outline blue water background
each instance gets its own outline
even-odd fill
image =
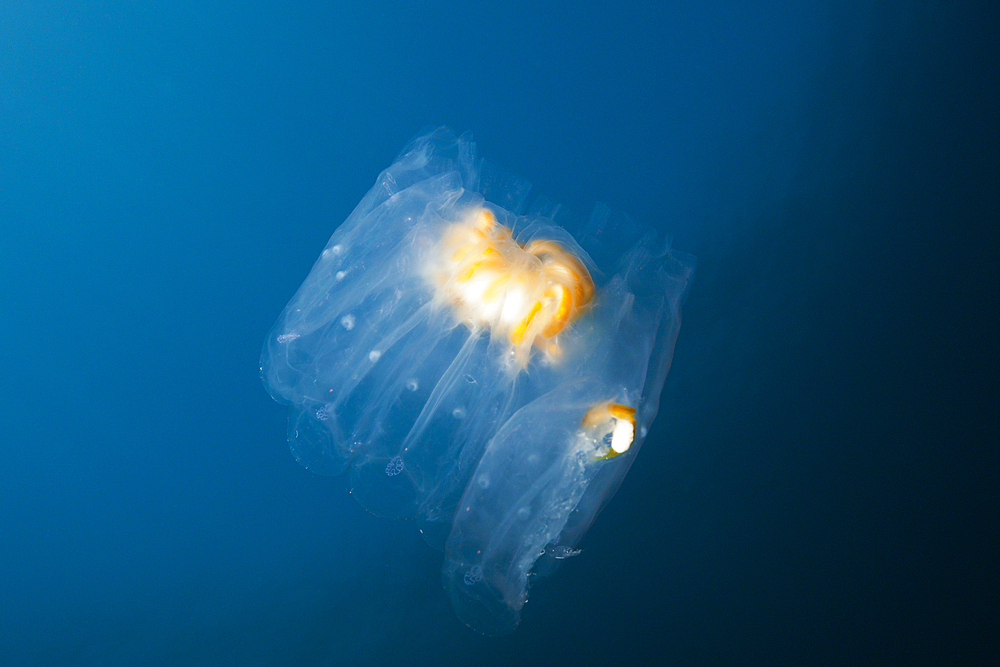
[[[962,3],[930,2],[301,2],[4,1],[0,6],[0,569],[0,665],[561,665],[670,664],[696,665],[985,664],[997,625],[996,444],[997,205],[995,18]],[[346,492],[344,479],[316,477],[296,465],[285,443],[285,412],[260,387],[257,361],[264,336],[332,233],[410,137],[428,124],[474,131],[482,155],[533,181],[537,191],[585,215],[598,200],[659,228],[700,259],[658,420],[627,480],[582,544],[583,553],[533,589],[517,634],[497,640],[474,635],[456,621],[440,584],[440,554],[423,545],[412,523],[384,521],[366,514]]]

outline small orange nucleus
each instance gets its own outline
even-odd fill
[[[472,212],[466,219],[447,228],[441,240],[436,264],[427,269],[439,297],[448,303],[460,320],[490,329],[493,335],[501,335],[511,342],[515,370],[521,370],[528,363],[533,345],[539,347],[553,361],[561,351],[554,338],[582,313],[593,297],[594,285],[589,272],[582,261],[553,240],[535,240],[523,247],[514,241],[508,228],[498,222],[490,210],[482,208]]]
[[[608,401],[596,405],[587,412],[581,423],[581,433],[593,441],[596,446],[595,457],[601,459],[609,459],[624,453],[629,449],[635,438],[635,419],[636,409],[630,406]]]

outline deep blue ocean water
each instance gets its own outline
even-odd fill
[[[697,665],[987,664],[997,624],[997,325],[997,88],[994,15],[942,2],[426,3],[326,2],[244,3],[6,0],[0,6],[0,318],[4,375],[0,399],[0,665],[508,665],[665,664]],[[583,553],[533,589],[517,634],[495,640],[473,634],[456,620],[440,583],[441,554],[424,545],[411,522],[388,522],[365,513],[347,493],[344,479],[313,476],[286,449],[286,413],[260,386],[258,360],[264,336],[332,233],[409,139],[423,127],[442,123],[474,133],[483,156],[533,181],[536,191],[586,215],[597,200],[655,226],[699,259],[659,417],[626,481],[583,542]]]

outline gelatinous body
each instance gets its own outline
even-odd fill
[[[445,551],[443,578],[459,617],[476,631],[500,635],[516,628],[528,590],[528,573],[554,568],[554,562],[579,552],[573,548],[626,473],[654,417],[680,323],[679,308],[693,261],[656,241],[656,236],[599,208],[586,227],[570,230],[555,222],[560,208],[544,201],[521,213],[528,187],[476,160],[471,139],[440,129],[414,139],[337,231],[267,338],[261,360],[262,377],[273,398],[290,406],[289,439],[294,455],[305,468],[326,474],[348,473],[351,491],[366,508],[382,517],[414,517],[428,541]]]

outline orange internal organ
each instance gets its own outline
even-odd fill
[[[597,458],[606,459],[612,458],[621,454],[628,450],[634,440],[635,434],[635,417],[636,409],[630,406],[608,401],[594,406],[586,413],[581,423],[582,431],[597,443],[598,450]]]
[[[514,241],[508,228],[498,222],[490,210],[482,208],[470,213],[466,219],[447,228],[441,241],[440,265],[429,268],[437,291],[461,320],[476,326],[488,327],[494,335],[502,335],[511,343],[516,368],[523,368],[529,360],[532,346],[538,346],[550,357],[558,356],[560,348],[552,339],[581,314],[594,296],[594,284],[584,263],[558,243],[550,240],[536,240],[522,247]]]

